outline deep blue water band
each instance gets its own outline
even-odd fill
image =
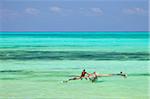
[[[0,60],[38,60],[36,59],[43,60],[148,60],[150,59],[149,56],[150,54],[145,52],[133,52],[135,53],[131,52],[107,52],[91,51],[24,51],[20,50],[18,51],[0,51]]]

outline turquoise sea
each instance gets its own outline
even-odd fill
[[[149,99],[150,97],[149,92],[150,68],[149,64],[150,60],[149,43],[149,32],[0,32],[0,99],[66,99]],[[62,81],[80,75],[83,69],[90,73],[94,72],[106,74],[113,74],[118,73],[121,71],[126,73],[129,75],[126,79],[122,77],[101,77],[94,83],[84,79],[76,81],[72,81],[68,83],[62,83]]]

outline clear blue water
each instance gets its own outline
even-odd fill
[[[5,99],[15,98],[24,99],[48,98],[61,99],[71,98],[72,99],[137,99],[147,99],[150,97],[148,93],[149,86],[148,81],[150,79],[150,75],[149,70],[150,68],[148,64],[150,59],[149,54],[149,36],[148,32],[0,32],[0,98]],[[93,84],[87,80],[72,81],[72,82],[65,84],[60,83],[62,80],[66,80],[70,78],[75,76],[79,76],[83,68],[88,72],[91,73],[94,71],[105,74],[110,73],[118,73],[122,71],[128,74],[128,78],[124,79],[121,77],[99,78],[98,81]]]

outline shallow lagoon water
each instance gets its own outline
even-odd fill
[[[33,61],[20,62],[14,61],[8,61],[7,63],[1,62],[4,68],[0,71],[1,77],[0,75],[1,86],[0,91],[1,89],[1,95],[0,93],[1,98],[7,98],[5,99],[14,98],[20,98],[24,99],[29,98],[76,98],[82,99],[85,98],[90,99],[94,98],[113,99],[148,99],[148,79],[150,79],[150,76],[147,70],[147,66],[148,62],[142,61],[87,61],[58,61],[52,62],[40,61],[36,63]],[[72,77],[74,76],[78,76],[83,68],[83,65],[85,65],[84,68],[86,68],[88,72],[91,72],[96,71],[99,73],[115,73],[120,72],[120,70],[124,71],[128,74],[128,78],[118,77],[114,77],[100,78],[94,83],[91,82],[87,80],[72,81],[68,83],[62,83],[62,81]],[[78,67],[77,64],[81,64]],[[13,63],[13,67],[12,69],[12,65]],[[138,67],[141,66],[141,68]]]
[[[124,35],[109,33],[109,35],[103,35],[97,34],[92,36],[88,34],[74,36],[74,35],[57,35],[53,36],[51,35],[44,36],[38,35],[9,35],[2,35],[0,39],[0,98],[5,99],[36,99],[34,98],[63,99],[149,99],[149,81],[150,77],[149,70],[149,65],[148,39],[148,35],[134,35],[137,33],[132,33],[132,35]],[[128,78],[118,77],[101,77],[94,83],[84,79],[76,81],[72,81],[68,83],[62,83],[63,80],[66,80],[72,77],[80,75],[82,69],[86,69],[87,71],[91,73],[95,71],[99,73],[118,73],[122,71],[128,74]]]

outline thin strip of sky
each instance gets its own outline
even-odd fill
[[[34,0],[30,1],[28,0],[24,0],[20,1],[16,0],[10,1],[12,0],[8,0],[4,1],[1,1],[0,10],[0,19],[1,23],[0,27],[1,31],[148,31],[148,21],[149,15],[148,4],[148,0],[132,0],[134,1],[126,0],[86,0],[88,1],[82,0],[76,0],[78,1],[72,0],[39,0]]]

